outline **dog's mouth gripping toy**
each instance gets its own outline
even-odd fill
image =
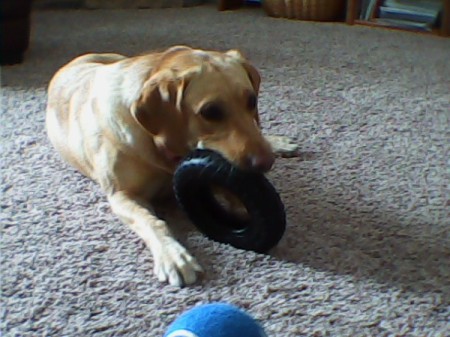
[[[286,223],[284,206],[276,190],[262,173],[245,171],[234,166],[218,153],[210,150],[198,149],[189,154],[180,164],[175,172],[174,179],[174,190],[178,203],[197,228],[207,236],[216,241],[228,244],[241,249],[250,250],[262,253],[266,252],[277,244],[284,234]]]

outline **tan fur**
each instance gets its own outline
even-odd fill
[[[155,260],[155,272],[160,281],[166,281],[174,285],[190,284],[196,281],[198,272],[202,271],[200,265],[172,236],[165,222],[157,218],[147,202],[171,189],[171,176],[180,158],[196,147],[203,147],[216,150],[238,166],[249,169],[266,169],[271,166],[272,150],[269,142],[260,133],[257,109],[249,110],[246,103],[250,94],[258,94],[260,78],[256,69],[236,51],[220,52],[197,50],[181,45],[164,51],[129,58],[118,54],[89,54],[77,58],[60,69],[51,80],[48,91],[47,122],[48,135],[54,146],[66,161],[90,178],[98,182],[107,195],[113,211],[143,239],[152,252]],[[206,103],[220,101],[227,116],[221,121],[208,121],[200,115],[199,111]]]

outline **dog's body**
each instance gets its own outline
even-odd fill
[[[209,52],[178,46],[159,53],[154,53],[130,58],[116,54],[89,54],[77,58],[59,70],[49,84],[47,114],[47,128],[50,140],[65,160],[84,174],[99,183],[107,195],[113,211],[141,237],[154,254],[155,272],[159,279],[174,285],[192,284],[197,278],[197,273],[203,271],[198,263],[172,236],[165,222],[155,216],[148,201],[171,191],[171,177],[180,159],[195,147],[209,148],[219,152],[232,162],[243,168],[267,172],[273,164],[273,153],[270,143],[261,135],[256,102],[260,79],[258,72],[237,51],[221,52]]]

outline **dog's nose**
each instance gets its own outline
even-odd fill
[[[267,154],[262,154],[250,156],[249,159],[250,168],[253,170],[261,172],[265,172],[269,171],[272,167],[274,163],[275,159],[275,156],[271,153],[265,153]]]

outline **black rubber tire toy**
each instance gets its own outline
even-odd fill
[[[195,150],[181,162],[174,175],[174,189],[176,198],[180,206],[197,228],[208,237],[219,242],[229,244],[237,248],[264,253],[276,245],[283,236],[286,225],[285,211],[284,206],[276,190],[263,174],[241,170],[230,163],[218,153],[210,150]],[[238,198],[245,207],[248,215],[247,219],[240,218],[224,208],[217,200],[212,191],[212,186],[217,186],[228,191]]]

